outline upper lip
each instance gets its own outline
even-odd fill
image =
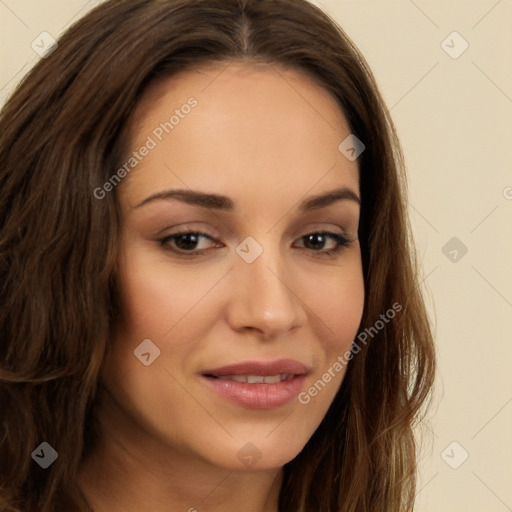
[[[295,360],[289,359],[281,359],[270,361],[247,361],[228,365],[221,367],[209,369],[202,372],[203,375],[212,375],[218,377],[232,375],[244,375],[271,376],[280,374],[295,375],[303,375],[309,372],[308,367],[304,364]]]

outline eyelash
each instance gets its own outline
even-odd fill
[[[336,241],[336,246],[334,249],[324,250],[305,249],[315,253],[319,253],[324,257],[334,257],[342,252],[343,249],[349,247],[354,241],[353,239],[341,234],[327,231],[315,231],[302,236],[298,239],[304,239],[312,235],[319,235],[330,238]],[[169,247],[169,241],[179,238],[180,236],[193,235],[206,238],[214,241],[214,239],[206,233],[198,231],[181,231],[158,240],[159,244],[164,250],[173,252],[177,254],[181,257],[191,257],[204,255],[212,248],[193,251],[189,251],[177,250]]]

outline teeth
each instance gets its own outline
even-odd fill
[[[277,383],[281,382],[281,375],[277,375],[273,376],[268,376],[264,377],[263,382],[266,383],[270,384],[273,383]],[[248,382],[250,382],[249,380]]]
[[[247,382],[247,378],[244,376],[237,375],[233,375],[233,376],[225,378],[225,380],[233,380],[239,382]],[[221,378],[222,380],[222,377]]]
[[[257,383],[264,383],[268,384],[277,383],[288,380],[294,375],[282,374],[271,376],[241,375],[233,375],[221,376],[217,379],[224,380],[229,380],[244,383],[254,384]]]

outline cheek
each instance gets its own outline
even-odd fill
[[[322,317],[323,331],[321,352],[322,356],[318,366],[305,385],[304,389],[298,397],[298,401],[304,409],[305,419],[305,426],[311,430],[315,429],[321,419],[326,414],[342,384],[349,363],[353,356],[351,348],[358,331],[364,306],[364,288],[363,279],[354,275],[347,279],[342,286],[333,287],[330,293],[324,293],[318,300],[317,304],[322,306]]]
[[[316,338],[321,340],[323,357],[319,361],[318,368],[308,383],[304,400],[300,403],[307,404],[318,410],[327,410],[341,384],[352,356],[350,352],[353,342],[357,335],[363,313],[365,296],[364,281],[359,255],[355,254],[352,260],[344,267],[343,271],[338,271],[328,279],[323,278],[314,285],[309,282],[308,300],[318,319],[316,325],[318,329]]]
[[[160,339],[167,338],[177,339],[174,333],[180,330],[185,322],[193,313],[198,304],[205,300],[208,292],[218,279],[218,275],[199,270],[195,272],[174,268],[164,257],[152,258],[134,251],[132,255],[125,262],[122,275],[124,276],[120,291],[124,303],[123,328],[125,337],[132,339],[139,337]],[[198,328],[209,319],[203,315],[204,322],[197,324]]]
[[[173,443],[180,445],[186,444],[191,417],[201,424],[208,422],[208,416],[196,403],[182,384],[185,380],[187,365],[198,346],[193,340],[201,340],[206,337],[215,316],[211,309],[198,306],[218,277],[214,276],[194,276],[189,272],[171,271],[167,260],[144,255],[134,250],[124,262],[119,292],[122,298],[122,313],[112,345],[104,366],[103,379],[115,400],[136,424],[142,425],[144,431],[165,442],[172,438]],[[133,354],[145,340],[151,340],[148,350],[151,363],[147,366]],[[153,358],[154,346],[159,352],[157,357]],[[168,425],[173,425],[173,434],[169,434]],[[184,414],[176,415],[174,410],[179,410]]]
[[[194,271],[190,268],[179,269],[166,258],[144,250],[138,250],[135,243],[123,261],[119,290],[122,300],[122,312],[109,356],[105,366],[105,379],[112,384],[132,382],[133,390],[124,389],[123,394],[132,395],[136,403],[141,396],[155,396],[154,389],[166,390],[178,402],[187,398],[182,395],[182,390],[167,372],[171,372],[180,382],[185,378],[196,351],[200,350],[218,318],[218,313],[212,305],[212,295],[207,295],[218,280],[218,273],[203,269]],[[159,356],[146,368],[135,355],[144,340],[151,340],[150,346]]]
[[[330,301],[330,313],[329,318],[333,323],[334,327],[334,331],[340,333],[340,335],[335,343],[335,347],[338,352],[347,350],[356,336],[362,317],[364,306],[365,295],[363,278],[361,273],[354,273],[346,278],[345,285],[339,288],[337,295],[333,292],[333,300]]]
[[[317,318],[316,326],[323,330],[321,338],[329,352],[342,350],[344,352],[351,344],[357,333],[363,313],[365,296],[364,281],[359,251],[353,251],[347,259],[345,265],[335,269],[327,275],[315,276],[305,276],[301,294],[305,298],[304,302],[308,305]]]

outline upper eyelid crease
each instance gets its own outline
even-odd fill
[[[358,240],[357,236],[355,238],[345,233],[341,233],[325,230],[319,230],[315,231],[312,231],[298,237],[298,241],[313,234],[319,234],[336,241],[338,246],[349,246]],[[204,232],[193,230],[185,230],[170,234],[158,240],[158,241],[162,246],[171,240],[183,235],[192,234],[199,235],[199,237],[208,239],[215,244],[219,242],[217,239]],[[189,254],[192,255],[197,251],[190,251]],[[184,251],[183,254],[187,254],[188,251]],[[317,251],[320,253],[326,251]],[[207,250],[199,250],[201,251],[206,251]]]

